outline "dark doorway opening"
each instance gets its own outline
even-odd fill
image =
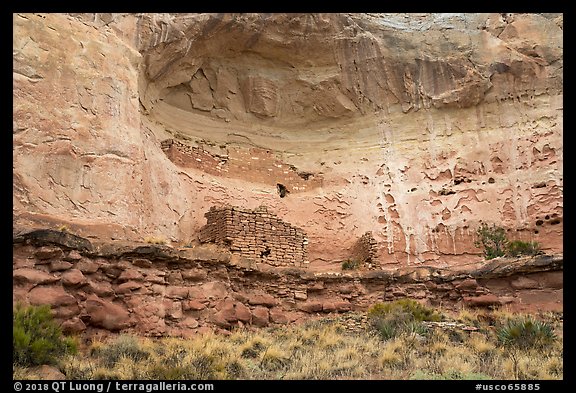
[[[277,190],[281,198],[284,198],[289,192],[285,186],[283,184],[277,183]]]

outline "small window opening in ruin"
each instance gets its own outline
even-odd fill
[[[277,183],[277,190],[281,198],[284,198],[289,192],[288,190],[283,184]]]
[[[267,257],[271,252],[271,248],[270,250],[269,246],[266,246],[265,250],[263,251],[261,251],[260,256],[262,258]]]

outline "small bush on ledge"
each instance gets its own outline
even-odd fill
[[[475,247],[483,248],[485,259],[491,259],[506,256],[511,257],[528,256],[541,255],[540,244],[534,241],[527,242],[518,240],[510,241],[507,239],[505,229],[494,224],[491,226],[483,222],[476,232],[478,238],[474,243]]]
[[[360,263],[358,260],[352,259],[348,259],[342,263],[342,270],[354,270],[359,268]]]
[[[508,256],[516,257],[524,255],[532,256],[537,255],[541,253],[539,243],[534,241],[529,242],[519,241],[511,241],[508,246],[507,253]]]
[[[490,259],[505,256],[508,243],[505,230],[504,228],[498,227],[494,224],[491,226],[485,223],[481,223],[480,227],[477,229],[476,233],[478,237],[474,243],[475,247],[483,248],[484,255],[486,259]]]

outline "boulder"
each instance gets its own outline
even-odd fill
[[[43,260],[58,259],[63,257],[63,252],[61,248],[52,246],[41,246],[34,252],[34,256],[39,260]]]
[[[257,306],[259,307],[255,307],[252,311],[252,324],[259,327],[264,327],[268,325],[270,317],[269,313],[268,308],[267,308],[263,306]]]
[[[183,316],[183,310],[182,303],[178,301],[174,301],[167,299],[166,298],[163,302],[165,311],[165,316],[170,319],[174,320],[178,320],[182,318]]]
[[[164,285],[166,283],[164,274],[163,276],[157,273],[149,273],[147,274],[146,275],[146,282],[154,284]]]
[[[66,375],[62,373],[59,369],[53,366],[47,365],[43,365],[32,368],[30,371],[34,375],[36,380],[67,380]]]
[[[140,282],[132,281],[127,281],[117,286],[116,291],[117,294],[123,294],[130,293],[135,290],[139,289],[144,285]]]
[[[275,297],[267,293],[261,292],[260,293],[256,293],[248,295],[248,303],[251,305],[261,305],[267,307],[272,307],[277,306],[278,302]]]
[[[166,288],[166,295],[168,298],[177,299],[187,299],[189,295],[189,288],[184,286],[169,286],[167,287]]]
[[[74,317],[66,320],[61,324],[62,331],[67,334],[77,334],[82,332],[86,330],[86,326],[83,321],[79,318],[78,317]]]
[[[87,281],[85,277],[79,269],[72,269],[62,274],[61,279],[63,285],[66,286],[73,286],[73,287],[82,285],[86,283]]]
[[[76,250],[70,250],[62,259],[65,261],[71,262],[75,262],[81,260],[82,258],[81,254]]]
[[[325,312],[333,312],[337,310],[333,301],[327,301],[322,303],[322,311]]]
[[[497,306],[501,305],[499,298],[495,295],[491,294],[482,295],[473,297],[463,297],[464,304],[470,307],[486,307]]]
[[[293,322],[298,319],[300,315],[296,312],[285,310],[279,307],[274,307],[269,310],[270,322],[280,324],[285,324]]]
[[[88,323],[93,326],[100,327],[112,331],[118,331],[126,328],[131,325],[130,315],[128,311],[122,306],[100,298],[94,295],[88,297],[85,303],[85,310],[88,318]]]
[[[337,301],[339,300],[332,302],[334,309],[338,312],[346,312],[351,310],[352,309],[352,305],[350,302],[346,301]]]
[[[465,279],[460,282],[456,284],[455,288],[459,290],[469,291],[471,290],[475,290],[478,286],[477,280],[470,278],[467,279]]]
[[[71,305],[59,306],[61,307],[56,307],[53,309],[53,313],[54,317],[63,320],[67,320],[78,316],[81,312],[80,308],[78,304],[69,304]]]
[[[50,271],[64,271],[70,269],[74,266],[72,263],[64,261],[58,260],[54,260],[50,263],[49,267]]]
[[[85,292],[94,294],[100,297],[105,297],[115,294],[111,284],[107,281],[89,281],[87,286],[82,288]]]
[[[542,284],[545,288],[558,289],[563,289],[564,273],[563,271],[553,271],[549,272],[544,272],[539,275],[538,279]]]
[[[152,263],[150,260],[142,258],[135,258],[132,262],[133,265],[139,267],[147,268],[151,268],[153,264]]]
[[[203,291],[201,287],[190,287],[189,290],[189,297],[190,299],[194,299],[198,301],[205,301],[209,300],[205,297],[205,292]]]
[[[83,274],[90,274],[94,273],[98,271],[100,265],[98,263],[91,260],[86,260],[86,259],[80,261],[76,263],[76,268],[80,270]]]
[[[171,271],[166,277],[166,282],[172,285],[177,285],[182,283],[182,275],[180,271]]]
[[[236,316],[237,320],[247,323],[249,323],[250,322],[252,318],[252,314],[249,308],[242,303],[238,302],[236,302],[234,306],[235,308]]]
[[[218,326],[223,328],[227,328],[231,326],[231,321],[228,320],[225,314],[219,311],[211,315],[210,320],[212,323]]]
[[[14,284],[27,283],[36,284],[34,285],[43,284],[50,284],[58,281],[60,279],[53,275],[46,272],[31,268],[21,268],[13,271],[13,280]]]
[[[229,326],[237,321],[241,321],[247,323],[251,322],[252,315],[249,309],[243,304],[239,302],[235,301],[231,299],[227,299],[217,304],[216,308],[217,312],[214,314],[213,319],[218,326],[222,326],[224,325]],[[223,324],[222,321],[226,321],[227,324]]]
[[[294,291],[294,299],[297,300],[307,300],[307,293],[304,291]]]
[[[199,324],[198,320],[192,317],[186,317],[180,324],[180,325],[190,329],[198,328]]]
[[[143,281],[144,279],[143,275],[138,270],[129,268],[121,272],[121,273],[117,278],[119,282],[132,281]]]
[[[53,308],[64,306],[72,305],[76,305],[77,301],[75,297],[66,292],[61,286],[56,286],[46,287],[40,286],[32,289],[29,293],[28,298],[30,303],[34,305],[40,305],[45,304],[49,305]]]
[[[297,308],[302,311],[309,313],[319,312],[323,310],[323,304],[319,302],[316,301],[312,302],[301,303],[297,305]]]
[[[210,299],[222,299],[226,297],[227,293],[227,289],[225,284],[221,282],[217,281],[213,281],[204,284],[199,287],[202,293],[203,297]]]
[[[189,300],[189,301],[185,303],[184,309],[186,310],[195,311],[199,311],[205,309],[206,307],[204,304],[196,300]]]

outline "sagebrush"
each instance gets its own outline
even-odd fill
[[[483,254],[486,259],[491,259],[506,256],[510,257],[531,256],[541,254],[540,244],[534,241],[508,240],[505,229],[494,224],[490,226],[486,223],[482,223],[476,232],[477,238],[474,243],[475,246],[483,249]]]
[[[13,362],[21,366],[33,366],[47,364],[55,364],[60,357],[68,353],[75,353],[77,350],[76,342],[71,338],[63,336],[61,329],[58,324],[54,321],[51,312],[50,307],[46,305],[38,306],[24,306],[18,303],[13,311]]]

